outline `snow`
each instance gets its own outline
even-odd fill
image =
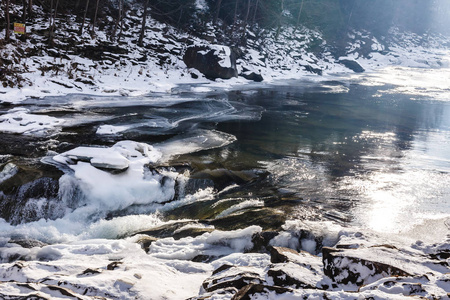
[[[15,108],[8,111],[4,114],[0,116],[0,132],[13,133],[31,135],[41,135],[51,131],[55,130],[63,125],[64,121],[57,118],[44,115],[31,114],[29,110],[25,108]]]
[[[1,183],[13,177],[19,170],[17,166],[12,163],[7,163],[3,168],[3,169],[0,173],[0,183]]]

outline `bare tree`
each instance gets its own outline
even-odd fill
[[[143,40],[145,33],[146,21],[148,8],[149,0],[146,0],[145,5],[144,3],[144,8],[141,25],[142,25],[138,42],[138,45],[142,47],[143,41]]]
[[[213,23],[216,24],[217,20],[218,19],[221,7],[222,0],[218,0],[216,6],[216,12],[214,18]]]
[[[94,35],[95,35],[95,29],[97,18],[98,11],[99,5],[100,0],[97,0],[96,5],[95,12],[93,20],[91,34]]]
[[[83,32],[84,27],[87,14],[89,3],[91,1],[87,0],[86,1],[85,10],[83,15],[83,19],[79,29],[78,34],[81,36]]]
[[[32,8],[33,4],[33,0],[28,0],[28,16],[31,17],[33,12]]]
[[[111,35],[111,41],[114,41],[118,27],[119,27],[119,23],[121,22],[123,10],[123,0],[119,0],[118,10],[118,14],[117,18],[115,22],[113,31]]]
[[[252,24],[255,24],[256,20],[256,17],[259,4],[259,0],[256,0],[254,11],[253,15]]]
[[[304,0],[301,0],[301,4],[300,5],[298,14],[296,24],[296,28],[294,29],[297,29],[300,23],[300,18],[303,10]]]
[[[280,15],[278,17],[278,22],[276,34],[275,40],[276,38],[277,40],[281,31],[282,17],[283,17],[284,9],[284,0],[279,1],[281,2],[280,5],[281,3]]]
[[[10,0],[6,0],[5,14],[6,20],[6,25],[5,40],[8,42],[10,39],[10,15],[9,11],[10,7]]]
[[[57,11],[59,3],[59,0],[56,0],[54,11],[53,10],[53,0],[51,2],[50,25],[49,42],[49,45],[53,45],[54,40],[54,36],[56,23]]]
[[[27,2],[26,0],[22,0],[23,11],[22,12],[22,23],[26,24],[24,23],[26,23],[27,13]]]

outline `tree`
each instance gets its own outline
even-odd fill
[[[54,41],[54,37],[56,21],[58,5],[59,5],[59,0],[56,0],[56,2],[54,10],[53,9],[53,0],[51,1],[50,20],[50,24],[49,41],[49,45],[52,46]]]
[[[81,36],[82,35],[84,27],[87,14],[89,3],[91,1],[87,0],[86,1],[85,9],[84,11],[82,23],[81,22],[80,27],[78,33]]]
[[[97,18],[98,11],[99,5],[100,0],[97,0],[96,3],[95,13],[94,16],[92,26],[91,35],[94,36],[95,34],[95,29]]]
[[[10,0],[6,0],[5,14],[6,20],[6,25],[5,40],[8,42],[10,39],[10,12],[9,14],[10,6]]]
[[[139,38],[138,43],[138,45],[142,47],[143,41],[143,40],[145,33],[146,21],[148,8],[149,0],[146,0],[145,5],[144,3],[144,8],[141,25],[141,29]]]
[[[118,7],[118,15],[115,22],[113,29],[113,31],[111,35],[111,41],[115,41],[114,40],[116,36],[117,30],[119,26],[119,23],[122,24],[121,22],[122,18],[123,10],[123,0],[119,0]]]

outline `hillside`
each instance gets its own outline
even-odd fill
[[[236,20],[228,25],[225,18],[214,21],[211,16],[213,12],[205,1],[196,1],[188,26],[182,27],[173,25],[169,17],[166,23],[151,7],[145,13],[144,5],[138,1],[127,2],[120,23],[113,16],[116,3],[106,1],[102,12],[95,21],[87,17],[81,34],[83,20],[74,9],[60,9],[55,18],[49,18],[49,9],[44,5],[32,5],[33,16],[27,19],[26,35],[12,34],[7,42],[4,29],[0,35],[1,69],[0,78],[2,85],[0,100],[8,102],[16,102],[28,97],[40,97],[48,95],[75,93],[127,95],[137,95],[152,92],[169,92],[178,84],[208,84],[208,88],[244,84],[250,80],[270,82],[274,80],[308,78],[318,78],[332,74],[367,71],[389,65],[420,67],[438,67],[447,63],[441,52],[449,43],[448,38],[440,34],[420,34],[391,27],[386,35],[374,34],[366,30],[357,30],[349,28],[345,34],[332,35],[322,28],[311,29],[301,25],[285,22],[272,27]],[[239,76],[226,80],[203,75],[198,69],[187,67],[183,58],[188,48],[195,46],[211,50],[219,56],[218,60],[232,60],[231,66]],[[21,5],[11,3],[10,20],[21,19],[23,9]],[[143,19],[145,24],[142,32]]]

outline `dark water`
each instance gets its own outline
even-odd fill
[[[178,94],[128,98],[72,96],[29,100],[21,105],[32,112],[65,119],[64,127],[29,136],[2,134],[2,164],[11,161],[22,167],[19,179],[1,183],[0,187],[6,195],[14,194],[23,184],[44,177],[50,180],[39,184],[42,189],[54,189],[54,181],[62,175],[61,171],[40,161],[49,151],[63,152],[79,146],[110,145],[122,140],[132,140],[155,145],[163,145],[193,134],[199,130],[226,133],[236,137],[236,141],[224,147],[177,155],[164,167],[173,167],[179,171],[189,168],[191,181],[187,194],[209,187],[215,190],[208,198],[185,205],[174,206],[164,212],[165,217],[171,219],[206,219],[219,228],[230,229],[256,223],[269,227],[282,225],[285,219],[333,220],[344,224],[349,223],[379,231],[398,232],[437,218],[447,218],[450,214],[450,102],[425,98],[413,100],[411,95],[380,93],[391,86],[366,86],[350,81],[320,83],[290,82],[283,85],[245,88],[238,91],[220,91],[203,94],[192,93],[182,87],[178,89]],[[125,126],[125,130],[113,135],[99,135],[96,131],[104,125]],[[48,199],[58,191],[48,191],[43,197]],[[58,205],[49,203],[46,210],[57,209]],[[3,107],[1,112],[5,113],[12,107]],[[53,218],[62,217],[57,213],[53,213]],[[191,152],[178,149],[178,153]]]

